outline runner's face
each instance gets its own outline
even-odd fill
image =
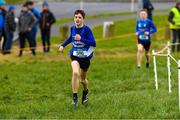
[[[74,15],[74,21],[76,25],[77,26],[79,26],[83,25],[84,21],[83,16],[81,14],[78,14]]]
[[[144,20],[147,19],[147,13],[145,11],[141,11],[140,14],[140,18]]]

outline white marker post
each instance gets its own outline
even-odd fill
[[[136,0],[131,0],[131,12],[134,12],[134,8],[135,4],[134,5],[135,1]]]
[[[112,37],[113,30],[111,29],[114,24],[114,22],[112,21],[106,21],[105,23],[104,21],[103,28],[103,38]]]
[[[178,88],[179,98],[179,111],[180,109],[180,60],[178,60],[178,86],[179,90]]]
[[[171,67],[170,60],[170,42],[168,42],[167,53],[167,62],[168,76],[168,81],[169,89],[169,93],[173,92],[171,90],[171,76],[170,65]]]
[[[142,4],[142,0],[138,0],[137,3],[137,18],[139,18],[139,13],[141,9],[142,11],[143,5]]]
[[[138,7],[137,5],[138,9],[137,12],[139,12],[142,8],[143,10],[143,7],[142,0],[138,0]]]
[[[153,59],[154,67],[154,73],[155,87],[157,91],[158,89],[158,84],[157,73],[156,60],[155,52],[156,51],[152,50]]]
[[[83,6],[83,0],[81,0],[80,3],[80,9],[83,10],[83,9],[84,4]]]

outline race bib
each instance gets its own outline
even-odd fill
[[[73,51],[73,55],[81,58],[87,57],[87,51],[84,51],[80,49],[79,49],[75,51]]]
[[[149,40],[149,36],[145,35],[139,35],[139,39],[142,40]]]

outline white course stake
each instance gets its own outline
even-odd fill
[[[152,50],[153,58],[154,68],[154,72],[155,86],[156,90],[158,90],[158,85],[157,72],[156,61],[156,57],[155,52],[156,51]]]
[[[178,88],[179,100],[179,111],[180,109],[180,60],[178,60]]]
[[[167,54],[167,62],[168,76],[168,81],[169,89],[169,93],[171,93],[171,76],[170,65],[171,67],[170,60],[170,43],[168,41]]]
[[[135,0],[131,0],[131,12],[134,12],[134,5],[135,7],[134,3],[135,5]]]
[[[81,0],[80,3],[80,9],[83,10],[84,8],[84,4],[83,0]]]

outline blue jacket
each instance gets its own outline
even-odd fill
[[[4,27],[5,22],[4,17],[1,10],[0,8],[0,30],[1,32]]]
[[[34,8],[30,9],[30,11],[35,15],[38,20],[40,20],[41,16],[40,12],[36,9]]]
[[[34,14],[38,21],[33,28],[36,29],[38,28],[38,23],[40,22],[41,16],[40,12],[36,9],[34,8],[30,9],[30,11]]]
[[[143,20],[139,19],[136,24],[136,33],[138,33],[138,40],[142,41],[143,42],[150,42],[150,35],[156,32],[157,30],[157,28],[156,27],[150,19]],[[145,31],[146,32],[150,33],[148,35],[144,35]]]
[[[84,25],[84,26],[80,28],[76,28],[75,26],[71,27],[71,34],[70,36],[61,46],[65,47],[66,46],[72,42],[72,47],[70,52],[70,56],[75,56],[81,58],[87,58],[91,59],[93,56],[93,47],[96,47],[96,44],[95,39],[90,28],[88,26]],[[81,39],[82,40],[78,41],[74,39],[76,34],[80,34],[81,38]]]

